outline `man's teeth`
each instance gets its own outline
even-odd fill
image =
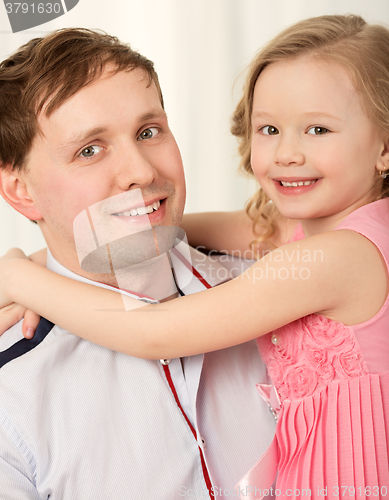
[[[316,182],[316,180],[312,180],[310,181],[306,181],[292,182],[280,181],[281,185],[287,187],[292,187],[305,186],[310,185]]]
[[[153,203],[149,206],[136,208],[126,211],[114,214],[117,216],[138,216],[149,214],[157,210],[160,206],[160,201],[158,201]]]

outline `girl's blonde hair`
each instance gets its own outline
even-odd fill
[[[265,46],[256,56],[249,67],[243,95],[233,115],[231,131],[238,138],[241,157],[241,169],[254,177],[251,165],[251,138],[252,134],[251,119],[255,83],[263,69],[273,63],[287,59],[308,55],[321,60],[340,63],[348,70],[356,90],[361,93],[366,112],[370,119],[389,137],[389,30],[379,25],[369,25],[361,17],[353,15],[327,15],[301,21],[283,31]],[[259,240],[270,239],[275,233],[275,222],[278,212],[261,188],[248,202],[245,210],[253,220],[254,230],[258,224],[266,230]],[[383,182],[380,198],[389,196],[389,176]]]

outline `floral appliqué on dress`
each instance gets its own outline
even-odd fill
[[[359,348],[351,331],[347,326],[329,319],[321,315],[311,314],[282,327],[258,339],[259,349],[267,366],[269,375],[277,389],[281,402],[286,399],[295,400],[309,396],[324,389],[331,382],[338,379],[353,378],[367,373]]]

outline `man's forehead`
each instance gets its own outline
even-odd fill
[[[127,75],[131,81],[133,86],[138,85],[144,88],[149,88],[155,90],[159,103],[161,100],[157,86],[149,73],[144,68],[130,68],[118,70],[114,65],[110,64],[104,67],[99,75],[86,83],[84,83],[77,89],[73,88],[68,95],[63,95],[63,87],[59,87],[51,92],[47,88],[43,93],[42,99],[38,99],[37,106],[37,120],[47,118],[71,100],[75,98],[79,99],[94,87],[98,86],[101,82],[110,82],[116,76]],[[52,105],[53,101],[57,101],[54,107]]]
[[[53,125],[65,129],[66,142],[76,143],[87,139],[88,137],[106,132],[109,127],[107,122],[114,121],[126,106],[126,118],[136,124],[151,120],[166,119],[166,113],[162,107],[158,91],[154,81],[149,82],[147,73],[141,67],[131,70],[115,72],[111,69],[104,70],[100,77],[80,89],[74,94],[64,101],[48,115],[46,111],[50,101],[47,102],[37,117],[38,133],[44,137],[49,133]],[[109,106],[110,101],[115,98],[115,92],[109,92],[107,87],[103,98],[95,99],[95,89],[110,83],[115,78],[123,75],[128,76],[128,86],[123,87],[128,94],[120,102],[120,106]],[[68,121],[69,112],[75,113],[74,120]],[[76,120],[77,112],[82,109],[80,119]],[[104,111],[100,117],[100,110]],[[138,95],[138,91],[143,93]],[[71,125],[66,128],[66,124]],[[132,94],[134,98],[130,99]]]

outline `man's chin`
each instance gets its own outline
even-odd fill
[[[181,229],[175,226],[156,226],[150,229],[125,236],[98,247],[83,258],[80,264],[83,271],[96,274],[111,273],[118,270],[145,263],[161,255],[169,252],[173,247]]]

